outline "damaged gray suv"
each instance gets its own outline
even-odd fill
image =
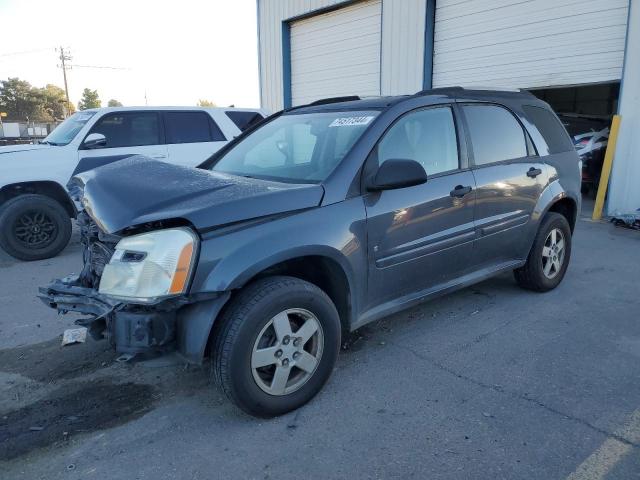
[[[580,160],[566,131],[548,105],[525,92],[497,92],[452,88],[420,92],[416,95],[367,99],[348,97],[329,99],[279,112],[241,135],[196,169],[172,165],[142,157],[134,157],[78,175],[72,182],[85,211],[79,215],[84,249],[84,267],[80,274],[61,279],[39,290],[41,299],[60,312],[81,312],[90,318],[79,320],[95,337],[106,338],[121,355],[177,351],[186,361],[199,364],[210,357],[215,380],[234,403],[250,414],[267,417],[284,413],[307,403],[331,376],[344,334],[380,318],[508,270],[522,287],[538,291],[551,290],[561,282],[570,260],[572,233],[580,207]]]

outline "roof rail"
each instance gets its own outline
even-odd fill
[[[455,86],[449,87],[442,87],[431,89],[422,90],[416,93],[415,96],[433,93],[437,93],[472,91],[485,91],[508,92],[519,93],[529,95],[535,97],[532,93],[527,90],[518,88],[498,87],[472,86],[467,87]]]
[[[322,99],[317,100],[308,104],[310,106],[322,105],[342,102],[362,100],[359,96],[351,95],[353,96],[343,96],[333,97]]]
[[[441,87],[421,90],[415,93],[416,96],[421,95],[428,93],[448,92],[455,91],[464,91],[464,88],[460,86],[452,86],[448,87]]]

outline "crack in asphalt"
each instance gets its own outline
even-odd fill
[[[600,428],[581,418],[566,413],[556,409],[532,397],[512,391],[506,389],[499,385],[491,385],[458,372],[451,368],[446,366],[430,357],[407,347],[401,346],[389,341],[388,343],[397,348],[408,351],[418,358],[427,362],[442,371],[458,378],[476,385],[482,388],[491,390],[498,393],[504,394],[516,399],[522,400],[535,405],[563,418],[573,421],[605,436],[619,441],[634,448],[640,448],[640,444],[629,440],[621,435]]]

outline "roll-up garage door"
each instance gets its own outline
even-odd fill
[[[291,69],[291,92],[293,105],[305,104],[321,98],[346,95],[380,95],[381,6],[380,0],[357,3],[328,13],[293,22],[290,27]]]
[[[457,85],[470,86],[524,88],[581,84],[617,80],[621,78],[625,42],[628,0],[527,0],[437,0],[435,20],[433,86],[438,87]]]

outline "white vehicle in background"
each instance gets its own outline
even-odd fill
[[[253,109],[185,107],[117,107],[80,111],[68,118],[39,144],[0,147],[0,245],[9,255],[22,260],[34,260],[54,257],[67,245],[71,232],[71,220],[76,214],[76,208],[65,187],[73,175],[135,155],[141,155],[173,164],[196,167],[229,141],[267,115],[261,110]]]

